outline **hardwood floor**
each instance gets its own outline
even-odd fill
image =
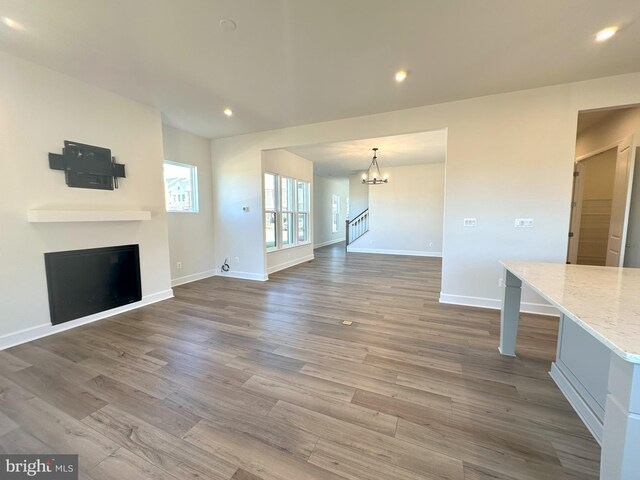
[[[547,374],[555,352],[557,320],[549,317],[523,315],[516,359],[498,355],[499,312],[439,304],[440,259],[344,253],[342,244],[316,250],[316,261],[271,275],[266,283],[216,277],[175,288],[176,298],[0,352],[0,451],[7,453],[79,453],[81,479],[143,479],[296,480],[315,479],[588,480],[598,478],[600,449]]]

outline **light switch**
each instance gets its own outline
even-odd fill
[[[518,228],[533,228],[534,224],[534,219],[532,218],[516,218],[515,221],[515,227]]]
[[[463,223],[464,227],[476,227],[477,223],[477,219],[475,218],[464,218],[464,219]]]

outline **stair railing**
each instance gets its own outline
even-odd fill
[[[346,219],[346,246],[347,246],[369,231],[369,209],[367,208],[357,216],[350,220]]]

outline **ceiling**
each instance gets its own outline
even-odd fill
[[[9,17],[19,29],[0,23],[0,49],[160,109],[165,123],[211,138],[369,114],[489,94],[636,71],[640,71],[640,2],[636,0],[547,0],[525,1],[501,0],[260,0],[0,0],[0,17]],[[622,29],[612,40],[598,45],[594,40],[595,32],[614,23]],[[394,72],[402,67],[410,73],[402,85],[394,82]],[[227,17],[235,22],[238,29],[230,30],[219,22]],[[235,114],[227,118],[222,112],[228,106]]]
[[[286,148],[286,150],[296,154],[314,162],[314,174],[322,176],[330,176],[343,177],[355,174],[361,174],[368,168],[373,155],[372,148],[378,147],[378,160],[382,174],[389,167],[445,162],[446,156],[447,133],[445,129],[433,131],[333,143]]]

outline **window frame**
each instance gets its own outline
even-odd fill
[[[281,245],[279,232],[280,218],[280,213],[279,209],[280,203],[280,184],[279,175],[271,172],[264,172],[263,181],[263,197],[264,229],[264,245],[268,253],[269,252],[279,250]],[[271,247],[267,246],[266,225],[266,214],[274,214],[275,238],[275,245]],[[274,202],[273,209],[266,209],[266,176],[270,175],[274,177]]]
[[[167,213],[193,213],[197,214],[200,213],[198,179],[198,169],[197,165],[189,164],[165,159],[163,162],[163,178],[165,202],[165,209]],[[177,167],[186,168],[190,170],[190,181],[192,190],[191,194],[192,200],[190,209],[186,210],[181,210],[169,209],[168,199],[169,195],[164,168],[167,164]],[[179,198],[181,194],[184,198],[185,193],[177,194],[173,194],[173,198]]]
[[[340,196],[332,193],[332,233],[339,233],[340,229],[340,223],[339,225],[340,217]]]
[[[311,200],[310,196],[311,186],[311,182],[303,180],[296,180],[295,184],[296,200],[295,206],[296,208],[295,222],[296,228],[296,243],[299,245],[303,245],[311,243],[310,223],[311,213]],[[299,221],[301,215],[306,216],[306,227],[305,234],[306,238],[307,239],[300,241],[300,225]],[[305,197],[302,211],[300,208],[300,202],[298,196],[300,184],[305,186],[304,191]]]
[[[267,253],[288,249],[311,244],[311,181],[303,180],[285,175],[278,174],[271,171],[264,171],[263,176],[263,204],[264,226],[263,230],[264,246]],[[267,214],[275,214],[276,238],[276,245],[272,247],[267,247],[267,236],[266,232],[267,222],[266,218]],[[266,181],[267,175],[273,176],[275,188],[274,209],[266,209],[266,203],[267,196]],[[289,232],[292,237],[293,242],[286,244],[283,243],[283,220],[286,215],[292,215],[293,221],[289,227]],[[289,193],[287,201],[291,200],[292,205],[288,205],[287,211],[283,209],[282,187],[284,181],[291,181],[292,191]],[[299,219],[301,215],[306,215],[306,240],[302,241],[299,240]],[[300,211],[298,201],[298,188],[299,184],[304,184],[306,197],[303,205],[304,209]]]
[[[280,227],[280,244],[282,249],[294,247],[297,243],[297,190],[297,179],[283,175],[280,175],[280,212],[281,216]],[[288,236],[290,237],[290,241],[285,244],[284,239],[284,223],[285,217],[292,218],[293,221],[288,226]],[[285,211],[283,204],[283,188],[286,181],[288,183],[287,194],[287,208]],[[288,189],[292,186],[291,190]]]

